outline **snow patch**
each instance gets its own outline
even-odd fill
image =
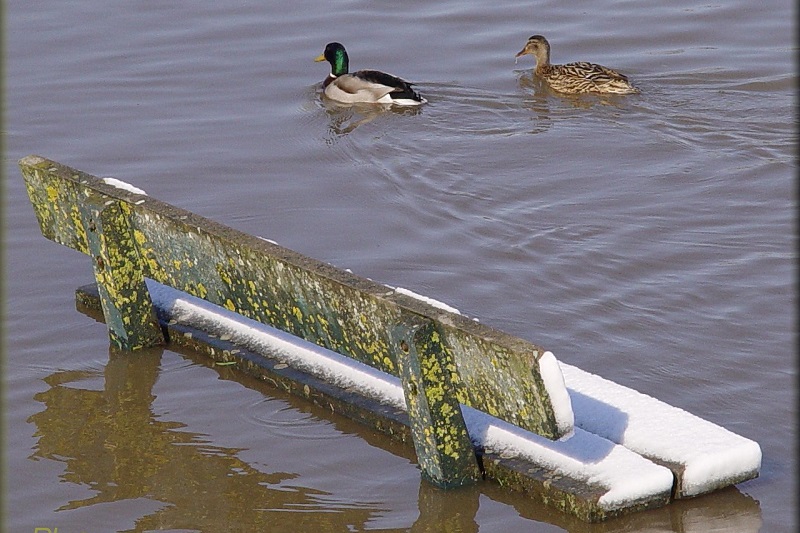
[[[114,178],[110,177],[106,177],[101,179],[104,183],[112,186],[119,189],[125,190],[132,193],[146,196],[147,194],[145,191],[130,184],[121,180]]]
[[[759,444],[704,419],[652,397],[567,364],[560,363],[575,415],[576,426],[629,448],[639,454],[665,461],[685,465],[680,491],[687,496],[702,494],[742,475],[760,470],[762,454]]]
[[[555,356],[549,350],[538,359],[539,371],[554,410],[554,414],[559,431],[565,435],[562,439],[567,438],[571,435],[574,427],[574,415],[571,400],[566,388],[563,375]]]
[[[645,455],[687,465],[683,476],[686,494],[699,494],[719,480],[760,467],[761,451],[756,443],[656,399],[557,361],[551,352],[545,352],[539,360],[539,368],[554,407],[560,428],[576,425],[572,434],[558,441],[552,441],[462,404],[462,411],[473,443],[503,457],[519,457],[564,476],[607,489],[598,502],[602,507],[610,510],[672,490],[672,471],[641,456]],[[400,380],[357,361],[169,287],[147,280],[154,304],[170,313],[173,320],[230,340],[252,351],[264,353],[296,368],[404,411],[406,407]]]
[[[462,314],[459,310],[447,304],[429,297],[422,295],[401,287],[394,288],[396,293],[405,295],[424,302],[434,307],[456,314]]]

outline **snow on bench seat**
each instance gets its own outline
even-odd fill
[[[615,510],[656,496],[671,493],[674,475],[666,468],[656,464],[620,445],[581,429],[576,429],[571,436],[555,441],[539,436],[477,410],[462,405],[465,421],[474,444],[488,452],[504,457],[516,457],[559,475],[589,485],[605,487],[605,493],[599,498],[598,505],[605,510]],[[195,327],[255,351],[277,352],[288,364],[346,389],[353,390],[401,410],[406,408],[400,379],[352,359],[164,285],[148,280],[148,287],[155,306],[168,312],[172,320]]]
[[[578,368],[561,362],[562,371],[572,403],[576,426],[617,443],[641,455],[668,467],[676,474],[677,482],[675,497],[695,496],[757,477],[760,468],[762,455],[758,443],[657,399]]]

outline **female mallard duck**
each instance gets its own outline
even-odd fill
[[[325,95],[333,100],[346,103],[373,103],[407,105],[419,105],[427,102],[417,92],[412,89],[412,84],[398,77],[377,70],[362,70],[349,74],[349,58],[343,45],[337,42],[327,44],[323,54],[315,58],[317,62],[327,60],[331,66],[331,72],[324,82],[323,86]]]
[[[639,93],[638,89],[629,82],[627,77],[611,69],[597,64],[586,62],[577,62],[561,65],[554,65],[550,63],[550,46],[547,40],[541,35],[534,35],[529,38],[525,46],[515,57],[517,59],[523,55],[528,54],[533,55],[537,62],[535,73],[547,82],[551,88],[558,92],[572,94],[594,93],[605,94],[628,94]]]

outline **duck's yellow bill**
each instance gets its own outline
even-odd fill
[[[324,54],[322,54],[320,55],[313,60],[316,62],[318,62],[325,61],[325,57]]]

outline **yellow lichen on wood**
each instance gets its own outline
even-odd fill
[[[133,244],[139,251],[145,276],[334,350],[394,375],[401,374],[387,333],[405,312],[412,311],[437,323],[431,338],[435,343],[447,347],[452,363],[442,363],[439,372],[453,380],[456,375],[464,385],[455,391],[460,402],[485,411],[549,438],[561,437],[547,392],[543,387],[536,360],[541,352],[536,346],[458,316],[437,311],[422,303],[404,299],[388,288],[205,219],[152,198],[137,206],[140,197],[110,186],[92,176],[33,155],[20,161],[27,189],[44,236],[88,254],[85,225],[78,207],[89,195],[119,203],[130,214]]]

